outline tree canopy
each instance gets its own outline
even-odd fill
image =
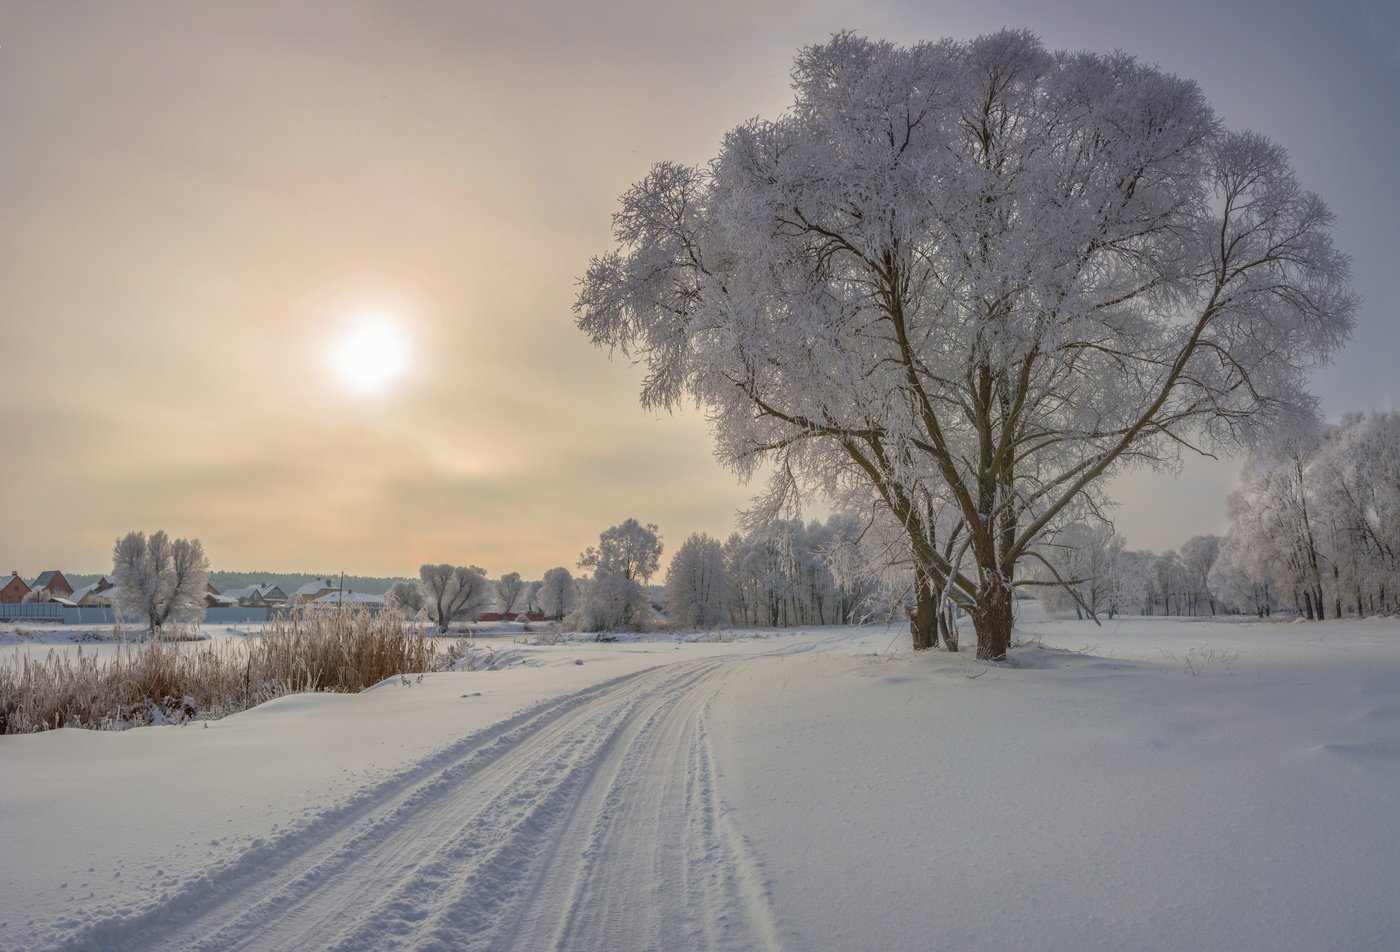
[[[745,477],[766,463],[774,474],[756,509],[760,517],[790,510],[803,491],[870,498],[903,528],[923,577],[973,614],[982,657],[1001,657],[1009,640],[1014,569],[1049,529],[1099,511],[1103,476],[1130,464],[1170,465],[1184,447],[1203,451],[1249,442],[1252,433],[1316,413],[1305,379],[1347,339],[1357,301],[1349,287],[1349,260],[1330,243],[1332,216],[1322,199],[1299,186],[1282,148],[1256,133],[1224,129],[1196,85],[1121,53],[1048,52],[1031,33],[1007,30],[965,42],[946,40],[901,47],[845,33],[799,52],[793,72],[794,105],[777,119],[747,121],[729,132],[717,157],[701,168],[662,162],[624,195],[613,225],[617,248],[591,261],[575,306],[579,325],[594,343],[644,361],[643,405],[671,408],[689,397],[707,410],[721,460]],[[939,544],[951,511],[957,546]]]

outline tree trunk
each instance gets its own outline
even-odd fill
[[[1011,590],[1002,583],[999,573],[992,572],[987,575],[988,582],[984,585],[972,617],[978,641],[977,657],[981,660],[999,660],[1005,658],[1009,646],[1012,623]]]
[[[925,650],[935,647],[937,643],[937,618],[936,606],[929,578],[922,568],[916,568],[915,587],[915,603],[914,610],[910,618],[910,626],[914,650]]]
[[[954,625],[953,612],[957,610],[950,607],[938,614],[938,624],[945,646],[948,651],[956,653],[959,649],[959,643],[958,632]]]

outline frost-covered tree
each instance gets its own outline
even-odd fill
[[[909,586],[899,590],[894,580],[897,570],[871,571],[869,555],[859,550],[861,530],[858,518],[839,512],[823,523],[815,520],[805,525],[799,520],[776,520],[753,529],[748,534],[733,533],[723,546],[725,610],[731,625],[780,627],[815,624],[849,624],[871,609],[877,591],[883,590],[887,601],[903,598]],[[840,576],[833,566],[840,563]]]
[[[198,622],[204,615],[204,596],[209,574],[209,563],[199,540],[169,539],[164,531],[157,531],[147,538],[143,532],[132,532],[117,540],[113,549],[115,599],[121,613],[127,617],[146,620],[151,635],[156,635],[169,622]]]
[[[504,615],[514,611],[523,598],[526,585],[518,571],[504,574],[494,585],[496,611]]]
[[[619,574],[596,572],[592,578],[582,580],[577,622],[579,630],[598,633],[600,640],[603,633],[646,628],[651,612],[651,599],[649,590],[635,580]]]
[[[573,576],[567,568],[561,566],[549,570],[544,574],[538,594],[538,606],[543,613],[558,620],[574,610],[577,602],[577,590]]]
[[[775,121],[748,121],[729,132],[716,159],[696,168],[662,162],[624,195],[613,225],[618,249],[591,261],[575,306],[579,325],[595,344],[645,361],[644,407],[673,407],[692,397],[707,409],[721,460],[746,477],[767,463],[774,475],[754,512],[761,518],[789,510],[800,492],[844,493],[857,484],[868,487],[905,530],[920,571],[969,607],[983,658],[1002,657],[1009,643],[1014,572],[1048,531],[1101,503],[1104,478],[1128,464],[1171,465],[1183,447],[1236,446],[1259,429],[1314,413],[1306,373],[1329,359],[1350,333],[1355,306],[1347,258],[1331,244],[1332,215],[1320,198],[1300,187],[1281,148],[1258,134],[1225,130],[1196,85],[1124,54],[1050,53],[1028,32],[1007,30],[966,42],[921,43],[905,48],[844,33],[800,52],[793,70],[794,105]],[[931,500],[945,493],[957,508],[969,545],[960,570],[924,526]]]
[[[1198,609],[1208,605],[1211,616],[1216,614],[1215,598],[1209,587],[1209,574],[1219,554],[1220,538],[1214,535],[1198,535],[1190,539],[1180,547],[1181,565],[1189,586],[1187,593],[1191,615],[1199,614]]]
[[[726,572],[723,546],[719,541],[703,533],[694,533],[678,548],[667,570],[665,590],[666,613],[672,622],[691,628],[713,628],[722,622],[724,613]]]
[[[1267,613],[1279,605],[1311,620],[1396,610],[1400,583],[1400,430],[1400,413],[1346,414],[1338,424],[1290,434],[1252,456],[1241,475],[1240,486],[1227,502],[1231,527],[1221,546],[1222,566],[1211,575],[1230,589],[1230,603],[1234,610]]]
[[[641,525],[636,519],[630,518],[602,532],[598,547],[590,546],[581,554],[578,567],[594,569],[595,573],[613,574],[645,584],[658,569],[663,546],[656,524]]]
[[[1038,584],[1034,591],[1050,617],[1077,617],[1120,614],[1127,610],[1136,610],[1142,599],[1141,583],[1134,559],[1127,550],[1124,538],[1109,524],[1100,522],[1095,524],[1073,523],[1047,537],[1037,549],[1036,558],[1039,564],[1029,573]]]
[[[422,587],[419,582],[408,580],[400,580],[393,583],[385,596],[385,602],[388,607],[395,608],[402,612],[406,619],[414,619],[427,608],[427,600]]]
[[[452,622],[471,618],[485,608],[492,598],[492,588],[484,569],[474,566],[455,566],[444,564],[425,564],[420,569],[420,581],[423,589],[428,617],[436,623],[439,632],[446,632]]]
[[[523,596],[525,607],[527,612],[538,612],[540,607],[539,594],[543,584],[542,580],[535,580],[528,583]]]
[[[593,576],[581,597],[581,628],[585,631],[604,632],[644,626],[650,613],[651,598],[645,584],[658,570],[663,546],[656,524],[639,524],[636,519],[631,518],[602,532],[598,547],[589,546],[580,556],[578,567],[593,569]]]

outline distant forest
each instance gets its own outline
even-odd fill
[[[330,578],[336,585],[340,583],[339,573],[312,574],[291,574],[271,572],[239,572],[213,571],[209,576],[210,582],[220,593],[257,584],[276,584],[288,595],[293,595],[298,588],[318,578]],[[346,590],[365,594],[382,595],[400,578],[392,577],[367,577],[346,575],[344,581]],[[97,574],[65,574],[65,578],[76,589],[96,582],[101,576]]]

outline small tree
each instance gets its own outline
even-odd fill
[[[524,600],[527,612],[535,612],[539,610],[540,604],[539,599],[540,595],[540,591],[543,585],[541,580],[532,581],[525,587]]]
[[[580,630],[600,633],[644,628],[651,603],[650,592],[636,581],[618,574],[598,573],[587,584],[579,621]]]
[[[494,586],[496,611],[504,616],[514,611],[515,607],[521,600],[525,591],[525,584],[519,572],[511,572],[503,576]]]
[[[199,540],[169,539],[164,531],[157,531],[148,538],[141,532],[131,532],[116,541],[113,554],[114,562],[115,598],[120,611],[128,617],[146,619],[150,635],[155,636],[169,622],[199,622],[204,616],[204,596],[209,574],[209,563]]]
[[[429,618],[437,623],[438,632],[446,632],[452,622],[461,619],[469,619],[482,610],[491,598],[491,587],[484,569],[474,566],[459,567],[445,564],[425,564],[420,568],[420,577]]]
[[[385,596],[386,606],[396,608],[404,614],[405,618],[411,620],[417,617],[426,607],[427,601],[422,587],[418,582],[410,580],[400,580],[393,584]]]
[[[561,566],[548,570],[544,575],[538,595],[538,604],[543,613],[561,621],[565,615],[574,610],[577,603],[577,590],[573,576],[567,568]]]

